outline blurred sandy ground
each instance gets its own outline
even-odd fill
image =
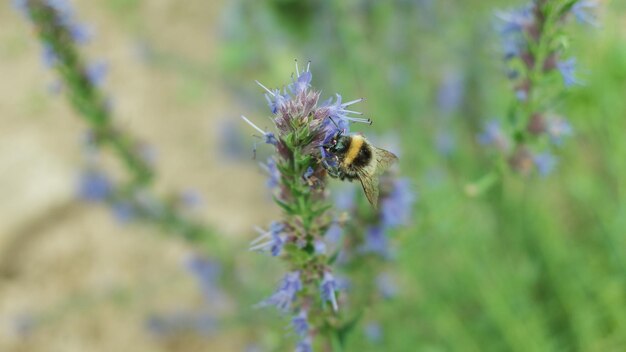
[[[243,350],[245,342],[233,336],[217,334],[210,338],[189,337],[179,341],[162,341],[145,332],[144,319],[150,312],[192,309],[201,303],[201,294],[181,264],[191,250],[185,243],[155,235],[157,231],[141,226],[122,226],[115,223],[105,208],[95,205],[85,205],[74,200],[75,181],[83,159],[79,146],[86,125],[69,109],[65,99],[49,92],[55,76],[41,64],[39,47],[30,28],[10,6],[10,1],[2,1],[0,8],[0,162],[0,351],[106,351]],[[226,161],[217,148],[222,121],[229,118],[236,119],[241,112],[221,87],[213,68],[217,57],[220,15],[224,5],[221,1],[179,0],[84,0],[75,2],[79,19],[92,25],[96,32],[93,43],[85,48],[91,59],[109,62],[106,90],[112,94],[117,123],[155,147],[158,155],[158,189],[163,191],[193,187],[202,193],[205,205],[201,217],[216,225],[223,235],[241,239],[249,235],[252,224],[263,224],[269,219],[267,197],[262,186],[264,181],[254,162]],[[172,67],[165,69],[142,61],[139,40],[146,40],[160,50],[175,54],[206,69],[206,74],[196,74]],[[44,324],[32,326],[32,317],[46,317]]]

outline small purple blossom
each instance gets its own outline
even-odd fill
[[[579,23],[587,24],[595,27],[599,27],[599,25],[595,12],[598,6],[598,1],[590,0],[579,0],[572,6],[571,11],[574,15],[576,19]]]
[[[295,352],[312,352],[312,343],[311,338],[307,336],[307,337],[299,341],[299,342],[296,347]]]
[[[445,156],[450,156],[454,151],[456,147],[456,141],[454,135],[450,131],[444,130],[446,131],[441,131],[436,134],[435,139],[435,145],[438,152]]]
[[[242,115],[241,118],[251,126],[263,135],[264,139],[264,142],[268,144],[277,145],[277,140],[275,136],[272,132],[266,132],[250,121],[249,119]]]
[[[379,343],[382,339],[382,327],[376,322],[370,322],[365,325],[364,329],[364,333],[367,338],[370,342]]]
[[[574,133],[573,129],[571,125],[568,120],[562,117],[554,117],[549,119],[547,124],[546,131],[552,143],[556,145],[561,145],[564,138],[569,137]]]
[[[532,24],[534,20],[532,10],[532,6],[525,6],[520,8],[512,10],[506,11],[497,11],[495,15],[501,22],[498,29],[502,35],[519,34]]]
[[[218,278],[221,274],[221,267],[218,262],[209,259],[199,255],[195,254],[187,259],[185,263],[187,270],[191,273],[198,283],[207,302],[210,302],[216,291]]]
[[[557,68],[561,75],[565,86],[569,88],[575,85],[580,85],[583,83],[576,76],[576,58],[571,58],[564,61],[557,62]]]
[[[81,175],[78,187],[78,197],[87,201],[104,201],[113,193],[113,184],[106,174],[97,170],[87,170]]]
[[[305,172],[303,176],[305,179],[309,179],[313,174],[314,173],[314,169],[313,168],[309,166]]]
[[[404,178],[394,180],[393,185],[393,189],[389,195],[382,200],[381,205],[381,215],[383,225],[393,228],[408,224],[412,213],[412,208],[416,198],[415,193],[412,191],[410,181]]]
[[[310,61],[307,65],[306,70],[299,72],[298,66],[296,60],[296,73],[297,77],[292,84],[288,86],[289,91],[294,95],[298,95],[306,91],[310,87],[310,83],[312,79],[312,75],[310,71]]]
[[[554,155],[546,152],[547,153],[541,153],[533,156],[533,161],[538,171],[541,176],[546,176],[550,174],[555,168],[558,161]]]
[[[333,119],[338,125],[340,121],[346,122],[344,121],[358,122],[370,124],[371,120],[370,119],[355,117],[350,115],[361,115],[363,113],[347,109],[346,108],[352,105],[360,102],[364,100],[363,98],[353,100],[346,103],[342,103],[342,99],[341,95],[337,94],[333,103],[330,97],[326,102],[322,104],[322,109],[326,109],[326,115]],[[330,123],[332,124],[332,122],[327,122],[327,124]]]
[[[335,192],[334,202],[337,209],[345,211],[349,210],[353,207],[355,202],[356,188],[354,187],[343,187]]]
[[[278,289],[268,298],[256,305],[259,307],[274,306],[282,312],[287,312],[290,308],[292,303],[295,299],[297,294],[302,288],[302,283],[300,279],[300,271],[293,271],[295,272],[290,272],[285,275]]]
[[[134,206],[131,202],[124,200],[114,202],[111,206],[111,210],[114,217],[118,222],[122,224],[126,224],[133,220],[136,216],[136,210]]]
[[[58,62],[58,57],[56,53],[50,44],[46,43],[42,43],[42,61],[45,67],[50,68],[54,67]]]
[[[397,285],[394,279],[390,274],[386,273],[382,273],[377,276],[376,280],[376,284],[380,293],[384,298],[388,299],[392,298],[396,296],[398,291]]]
[[[280,181],[281,175],[276,163],[276,161],[273,157],[269,157],[266,163],[260,166],[267,172],[269,177],[266,183],[267,187],[271,190],[275,189],[280,185]]]
[[[453,70],[450,70],[445,73],[438,91],[437,100],[439,109],[445,114],[450,114],[456,112],[463,100],[464,96],[465,84],[463,75]]]
[[[338,243],[341,238],[343,231],[342,227],[337,223],[333,222],[327,230],[324,236],[325,240],[326,240],[331,243]]]
[[[88,65],[85,73],[87,78],[91,84],[97,87],[101,86],[104,82],[104,80],[108,71],[108,66],[106,62],[99,62],[93,63]]]
[[[499,121],[495,120],[491,120],[484,125],[484,131],[478,135],[478,140],[480,144],[494,146],[501,150],[508,150],[510,146],[510,142],[507,136],[502,129]]]
[[[504,51],[504,56],[507,60],[520,55],[523,49],[524,43],[524,33],[527,28],[531,26],[534,20],[532,12],[532,7],[527,6],[522,8],[508,11],[500,11],[495,14],[497,18],[501,21],[498,25],[498,31],[500,34]]]
[[[327,247],[326,243],[322,240],[316,240],[314,241],[314,245],[315,253],[318,255],[325,255],[327,252]]]
[[[28,0],[12,0],[12,3],[13,7],[24,15],[30,17],[27,6]]]
[[[202,195],[198,190],[192,189],[188,189],[183,191],[179,194],[180,203],[187,208],[196,208],[201,206],[204,202]]]
[[[384,258],[388,256],[388,241],[385,232],[384,228],[381,226],[371,226],[366,229],[365,242],[362,247],[361,250],[366,253],[374,253],[379,255]]]
[[[324,274],[322,282],[320,286],[322,299],[325,301],[330,302],[334,311],[338,311],[338,306],[335,292],[337,291],[337,283],[333,276],[330,272],[326,271]]]
[[[92,28],[88,26],[76,23],[72,23],[71,25],[67,27],[68,31],[69,31],[72,38],[77,44],[81,45],[88,44],[94,36],[94,32]]]
[[[264,230],[260,228],[256,228],[257,232],[261,235],[251,242],[250,250],[255,251],[268,251],[274,256],[278,256],[281,252],[287,238],[287,236],[284,232],[285,227],[283,223],[277,222],[272,222],[268,231],[264,231]]]
[[[309,330],[308,315],[306,310],[302,310],[294,317],[293,317],[291,322],[294,330],[299,336],[304,337],[308,335]]]
[[[268,103],[271,113],[275,115],[287,104],[291,97],[285,93],[281,93],[279,89],[271,90],[262,84],[258,81],[255,82],[266,91],[265,97]]]

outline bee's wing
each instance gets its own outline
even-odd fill
[[[377,206],[379,194],[378,182],[379,183],[378,177],[375,173],[371,173],[367,171],[358,172],[358,177],[364,190],[366,196],[369,202],[373,207],[375,209],[377,209]]]
[[[377,208],[379,193],[379,180],[378,175],[383,173],[398,159],[396,155],[383,149],[372,147],[374,152],[375,163],[369,167],[367,167],[357,173],[369,203],[376,209]]]
[[[398,160],[396,155],[386,150],[374,147],[374,154],[376,159],[375,174],[379,175],[383,173],[395,162]]]

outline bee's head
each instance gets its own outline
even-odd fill
[[[338,154],[345,153],[349,147],[351,137],[343,134],[343,131],[339,130],[334,134],[329,143],[325,146],[328,151],[333,154]]]

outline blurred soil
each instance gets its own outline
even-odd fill
[[[180,341],[164,340],[148,334],[144,322],[149,313],[196,309],[203,302],[196,284],[183,268],[182,263],[191,250],[186,243],[158,235],[156,230],[138,225],[124,226],[114,223],[106,207],[81,203],[75,200],[76,179],[84,160],[79,145],[86,126],[69,107],[64,97],[50,93],[55,77],[40,63],[40,50],[31,29],[6,1],[0,3],[0,78],[0,173],[0,351],[148,351],[243,350],[242,340],[221,334],[208,338],[190,337]],[[85,48],[92,60],[105,60],[110,65],[105,89],[111,93],[117,123],[157,149],[158,189],[162,192],[192,188],[199,190],[205,200],[198,216],[218,227],[223,236],[242,241],[251,234],[251,225],[266,223],[271,216],[268,209],[263,177],[253,161],[228,161],[218,149],[222,120],[237,117],[240,113],[212,70],[217,57],[218,31],[222,1],[132,0],[74,1],[80,19],[92,25],[96,32],[94,42]],[[144,41],[160,49],[199,64],[207,74],[197,74],[172,66],[165,68],[152,64],[143,46]]]

